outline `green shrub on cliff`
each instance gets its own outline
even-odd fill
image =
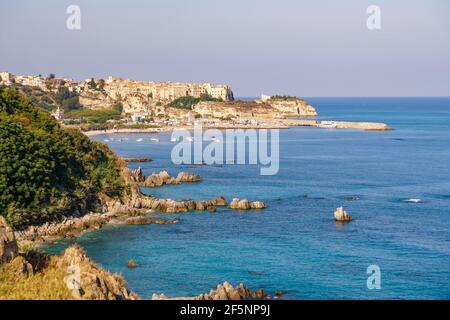
[[[200,97],[196,98],[191,96],[184,96],[176,99],[169,104],[170,107],[172,107],[180,109],[184,109],[188,110],[192,109],[192,106],[197,104],[202,101],[208,101],[219,102],[223,101],[223,100],[219,98],[215,98],[208,94],[201,94]]]
[[[98,195],[102,193],[112,197],[119,197],[123,193],[124,183],[119,174],[115,157],[104,144],[93,142],[77,130],[62,128],[49,113],[35,106],[23,95],[13,89],[0,88],[0,213],[15,227],[37,224],[79,211],[96,210],[99,204]]]
[[[82,108],[74,110],[65,114],[66,119],[67,118],[84,120],[90,123],[103,124],[110,120],[120,120],[122,111],[122,105],[119,103],[108,109],[92,110],[93,109]]]

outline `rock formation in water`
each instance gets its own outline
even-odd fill
[[[222,285],[218,285],[217,288],[212,290],[208,293],[193,297],[189,297],[169,298],[163,294],[155,294],[152,296],[152,300],[232,300],[267,299],[271,297],[266,294],[264,290],[260,289],[255,291],[250,290],[249,288],[242,284],[238,286],[234,287],[228,282],[224,282]]]
[[[171,177],[167,171],[163,171],[159,173],[153,173],[145,179],[142,185],[146,187],[159,187],[163,185],[171,185],[176,184],[187,183],[198,182],[203,179],[198,175],[190,173],[182,172],[179,173],[176,178]]]
[[[251,202],[246,199],[244,199],[234,198],[230,203],[228,207],[231,209],[247,210],[254,209],[262,209],[266,208],[266,206],[263,202],[259,201],[255,201]]]
[[[343,207],[338,207],[334,213],[334,219],[339,222],[348,222],[352,220],[351,216],[347,213]]]

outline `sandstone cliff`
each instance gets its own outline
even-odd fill
[[[299,99],[295,97],[280,97],[274,96],[264,102],[268,103],[272,107],[279,111],[283,114],[287,116],[296,117],[300,117],[317,116],[317,112],[316,112],[315,108],[310,105],[302,99]]]
[[[290,117],[299,117],[316,116],[317,114],[315,109],[303,100],[296,98],[291,98],[287,100],[272,98],[265,101],[244,101],[222,102],[201,102],[194,106],[193,107],[193,111],[205,118],[218,118],[231,120],[234,119],[250,119],[254,118],[261,119],[280,119]]]

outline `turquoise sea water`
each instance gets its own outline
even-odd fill
[[[316,107],[322,119],[386,122],[397,130],[386,132],[305,128],[294,128],[280,132],[280,172],[274,176],[260,176],[258,166],[233,165],[217,166],[176,166],[171,163],[170,152],[173,146],[168,133],[160,134],[161,143],[147,141],[156,135],[144,134],[97,136],[95,140],[115,139],[107,144],[121,156],[135,157],[149,156],[155,161],[141,165],[147,174],[167,169],[171,175],[186,171],[198,173],[205,179],[200,183],[143,190],[159,197],[178,199],[210,199],[222,195],[229,199],[237,197],[262,200],[268,204],[267,210],[242,213],[219,207],[217,213],[189,213],[180,215],[181,221],[178,225],[108,226],[72,241],[62,241],[45,248],[51,252],[58,252],[74,241],[80,243],[94,260],[109,270],[122,273],[132,289],[147,299],[154,293],[164,293],[169,296],[188,296],[202,293],[227,280],[235,284],[242,282],[252,288],[263,288],[270,292],[281,290],[286,292],[284,299],[450,299],[450,98],[309,98],[309,102]],[[374,264],[381,268],[381,290],[368,290],[366,268]],[[345,225],[336,224],[332,219],[335,208],[343,204],[355,220]],[[126,264],[131,258],[141,265],[134,269],[127,268]],[[406,199],[420,198],[422,203],[408,203]],[[126,141],[115,141],[118,137],[130,139]],[[144,142],[135,142],[139,138],[144,138]]]

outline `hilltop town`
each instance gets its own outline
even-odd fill
[[[204,126],[220,128],[286,128],[290,126],[309,126],[331,128],[350,128],[372,130],[390,130],[387,125],[378,123],[374,124],[295,119],[318,116],[315,108],[302,99],[289,96],[270,96],[262,95],[260,99],[252,101],[235,100],[231,86],[224,84],[163,82],[149,82],[109,77],[105,79],[88,79],[81,81],[65,78],[58,78],[53,74],[46,76],[14,75],[8,72],[0,72],[0,85],[14,86],[23,93],[35,104],[51,112],[53,116],[65,125],[79,128],[83,131],[92,133],[100,130],[129,131],[158,130],[176,127],[189,127],[200,120]]]

